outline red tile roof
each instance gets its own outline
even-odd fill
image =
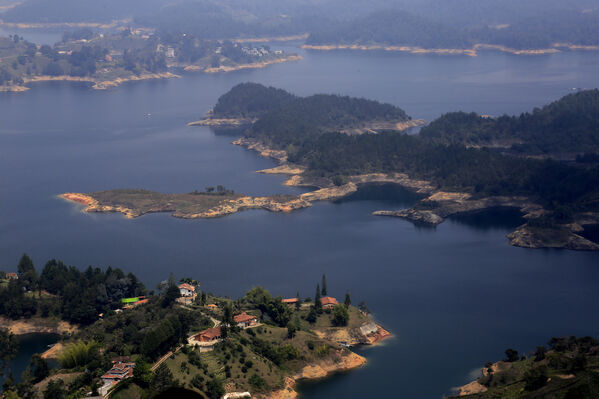
[[[195,287],[191,286],[190,284],[184,283],[178,286],[179,289],[186,289],[190,291],[195,292]]]
[[[334,305],[338,304],[338,302],[335,298],[326,296],[321,298],[320,297],[320,301],[323,306],[326,305]]]
[[[282,299],[283,304],[284,303],[291,304],[297,303],[299,301],[298,298],[290,298],[286,299]]]
[[[250,315],[245,312],[242,313],[236,316],[234,316],[234,321],[237,323],[242,323],[253,320],[257,320],[257,317],[252,315]]]
[[[210,339],[216,338],[220,338],[221,336],[221,330],[220,325],[219,327],[215,327],[211,328],[201,331],[198,335]]]

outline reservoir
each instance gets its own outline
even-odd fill
[[[250,71],[214,75],[190,74],[178,79],[129,83],[108,91],[95,91],[84,85],[60,82],[36,84],[28,93],[0,93],[0,269],[14,271],[21,255],[26,252],[33,258],[39,273],[46,261],[54,257],[74,266],[119,267],[140,277],[151,290],[172,271],[177,278],[190,276],[200,281],[204,290],[236,298],[259,283],[278,296],[312,296],[322,274],[326,273],[330,294],[342,299],[348,289],[355,305],[364,300],[376,319],[395,336],[380,347],[358,349],[370,361],[364,368],[320,382],[301,385],[302,399],[366,398],[375,395],[409,399],[437,399],[452,393],[451,388],[469,382],[484,363],[501,359],[509,346],[526,353],[556,335],[599,335],[597,290],[599,286],[599,253],[511,248],[505,236],[520,222],[519,215],[500,210],[476,217],[450,219],[435,228],[423,228],[399,219],[370,216],[373,210],[406,208],[417,198],[392,187],[372,187],[349,199],[334,203],[326,202],[289,214],[249,211],[214,220],[180,220],[163,213],[130,220],[115,214],[83,214],[78,207],[55,197],[64,192],[87,192],[118,188],[141,188],[165,192],[189,192],[220,184],[243,194],[260,195],[301,192],[298,188],[281,186],[286,177],[258,174],[254,171],[274,166],[274,162],[230,143],[234,138],[215,134],[208,128],[186,126],[187,122],[201,118],[225,92],[237,83],[251,81],[283,88],[300,95],[326,92],[364,97],[398,105],[413,117],[431,120],[447,112],[461,110],[496,116],[531,111],[578,89],[599,87],[599,53],[572,52],[540,56],[517,56],[488,52],[475,57],[346,52],[307,52],[291,47],[305,58],[301,61]]]

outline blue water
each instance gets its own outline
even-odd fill
[[[580,88],[599,87],[599,53],[567,53],[536,57],[521,57],[490,53],[474,58],[340,52],[322,53],[302,52],[303,61],[225,75],[187,75],[178,80],[131,83],[106,91],[93,91],[85,86],[59,83],[40,84],[25,94],[0,94],[0,269],[13,270],[23,251],[31,255],[39,268],[53,256],[75,265],[116,266],[139,275],[151,289],[172,271],[179,277],[191,275],[201,281],[203,289],[224,295],[237,296],[260,283],[277,295],[311,295],[322,273],[326,273],[330,294],[341,298],[349,288],[354,304],[365,300],[377,319],[396,335],[383,346],[361,350],[370,360],[366,367],[317,384],[302,386],[302,399],[360,398],[385,395],[408,399],[438,398],[467,381],[472,371],[488,361],[500,359],[508,346],[525,352],[559,334],[599,335],[598,304],[595,293],[599,285],[599,253],[510,248],[505,236],[518,220],[506,222],[501,215],[489,215],[479,220],[450,220],[434,229],[422,229],[400,219],[371,217],[372,210],[406,207],[413,199],[396,196],[319,204],[290,214],[249,211],[215,220],[179,220],[162,213],[129,220],[117,215],[83,214],[78,207],[55,198],[60,193],[136,187],[169,192],[186,192],[220,184],[246,194],[294,193],[300,190],[282,186],[283,176],[258,175],[253,171],[275,165],[272,161],[230,144],[232,137],[218,136],[207,128],[187,127],[185,123],[200,118],[222,94],[238,82],[253,81],[281,87],[303,95],[328,92],[361,96],[397,104],[414,117],[430,120],[444,113],[459,109],[493,115],[528,111]]]

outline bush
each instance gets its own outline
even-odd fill
[[[547,369],[544,365],[527,371],[524,375],[525,386],[525,390],[530,391],[538,390],[539,389],[546,385],[547,381]]]
[[[67,369],[84,366],[94,360],[99,356],[97,351],[98,347],[97,343],[94,340],[87,343],[83,341],[78,341],[67,345],[61,355],[59,355],[58,359],[62,367]]]
[[[256,374],[253,374],[249,379],[249,384],[257,390],[263,390],[267,386],[266,382],[263,378]]]

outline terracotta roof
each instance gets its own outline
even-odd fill
[[[195,292],[195,287],[191,286],[190,284],[184,283],[178,286],[179,289],[186,289],[190,291]]]
[[[319,299],[322,305],[327,305],[331,304],[334,305],[338,304],[338,302],[335,298],[326,296]]]
[[[290,298],[286,299],[282,299],[282,302],[285,303],[291,304],[296,303],[299,301],[298,298]]]
[[[221,330],[220,325],[219,327],[215,327],[204,330],[199,333],[199,335],[212,339],[213,338],[217,338],[221,337]]]
[[[210,304],[206,306],[209,306],[207,307],[213,308],[217,308],[219,307],[215,304]]]
[[[16,278],[18,277],[17,273],[12,272],[10,273],[6,273],[6,277],[11,278]]]
[[[236,316],[234,316],[234,321],[237,323],[241,323],[253,320],[257,320],[257,317],[252,315],[250,315],[245,312],[242,313]]]

